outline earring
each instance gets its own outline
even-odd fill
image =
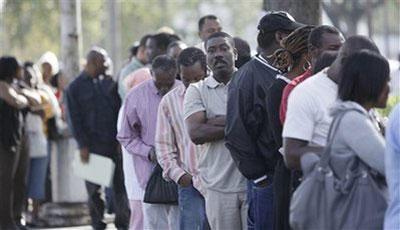
[[[307,59],[306,63],[303,64],[303,70],[306,71],[310,68],[311,64]]]

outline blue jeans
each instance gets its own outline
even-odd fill
[[[45,156],[44,157],[32,158],[30,158],[30,165],[28,173],[28,197],[34,199],[39,200],[43,200],[45,197],[45,182],[48,165],[48,158],[49,157]]]
[[[273,193],[272,176],[269,176],[267,180],[268,180],[268,185],[265,187],[259,187],[255,185],[253,181],[248,181],[248,200],[249,204],[248,219],[248,230],[272,230],[274,227],[274,214],[273,197]]]
[[[186,187],[178,186],[179,199],[180,219],[180,230],[204,230],[209,229],[209,227],[205,211],[205,202],[204,197],[200,194],[198,190],[193,187],[193,185]]]

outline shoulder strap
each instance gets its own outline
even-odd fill
[[[354,109],[348,109],[335,116],[332,122],[328,133],[327,142],[323,152],[322,155],[320,162],[320,166],[325,169],[328,165],[331,153],[332,146],[334,138],[340,125],[340,123],[342,119],[348,112],[353,111],[359,112],[358,110]]]

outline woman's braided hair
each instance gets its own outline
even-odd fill
[[[273,55],[274,59],[274,66],[283,72],[287,72],[290,67],[293,67],[298,65],[303,54],[308,52],[308,39],[309,35],[314,27],[315,26],[304,26],[295,30],[291,33],[285,38],[281,40],[281,48],[275,51]]]

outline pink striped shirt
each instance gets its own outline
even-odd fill
[[[155,165],[148,160],[148,154],[154,143],[158,107],[162,97],[158,92],[153,80],[151,79],[138,85],[129,92],[126,98],[121,128],[118,133],[117,138],[121,144],[131,154],[133,154],[134,160],[134,167],[137,178],[141,188],[145,189],[149,178]],[[183,84],[176,80],[174,87]]]
[[[181,85],[176,88],[163,97],[160,103],[158,112],[155,145],[158,161],[163,169],[163,175],[165,179],[174,181],[177,183],[182,176],[187,173],[193,176],[193,184],[200,192],[200,184],[198,178],[197,161],[196,152],[199,151],[199,147],[192,143],[185,127],[183,113],[183,106],[184,96],[186,89],[184,85]]]

